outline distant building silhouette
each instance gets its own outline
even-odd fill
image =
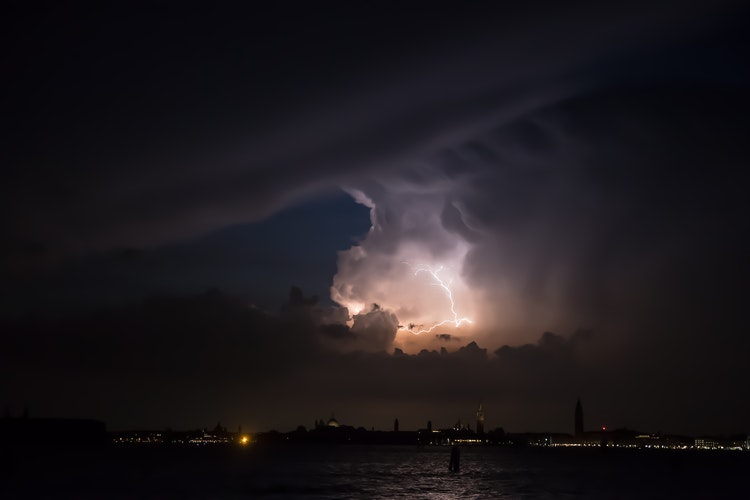
[[[479,436],[484,434],[484,414],[483,409],[481,401],[478,408],[476,415],[476,432]]]
[[[583,412],[581,403],[579,398],[576,405],[575,412],[575,422],[574,424],[575,436],[579,436],[583,435]]]
[[[334,428],[340,427],[340,425],[338,421],[335,418],[334,414],[332,413],[331,417],[328,421],[326,425],[328,426],[326,427],[336,427]]]

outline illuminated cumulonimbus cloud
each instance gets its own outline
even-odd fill
[[[446,338],[472,339],[493,348],[508,342],[526,342],[545,329],[571,331],[595,318],[575,308],[588,292],[575,288],[577,279],[591,283],[590,277],[579,273],[581,250],[592,243],[586,225],[599,225],[601,214],[591,211],[591,194],[601,188],[575,182],[576,170],[562,167],[557,157],[567,136],[561,134],[555,115],[542,111],[517,119],[469,142],[441,149],[415,166],[402,167],[397,173],[348,185],[347,190],[356,201],[370,208],[371,228],[363,240],[338,255],[338,270],[331,289],[331,298],[354,314],[371,310],[373,304],[396,315],[399,325],[394,344],[410,352],[443,346]]]
[[[451,185],[439,183],[413,185],[402,182],[389,184],[372,183],[362,188],[348,188],[349,192],[358,202],[370,207],[372,227],[364,240],[339,254],[338,269],[331,291],[333,300],[349,309],[353,315],[368,310],[375,304],[380,308],[394,313],[400,322],[397,340],[413,342],[409,337],[423,333],[427,338],[420,340],[421,345],[434,339],[437,333],[467,332],[474,324],[474,317],[478,312],[475,295],[462,276],[463,263],[470,245],[462,236],[446,227],[446,203],[450,197]]]

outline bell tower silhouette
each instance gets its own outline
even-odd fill
[[[483,409],[481,401],[476,412],[476,432],[479,436],[484,434],[484,414]]]

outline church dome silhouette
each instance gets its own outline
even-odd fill
[[[329,427],[338,427],[340,426],[339,422],[335,419],[334,415],[332,414],[330,419],[328,420],[326,425]]]

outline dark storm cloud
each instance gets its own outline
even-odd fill
[[[429,15],[419,8],[377,11],[368,15],[352,12],[298,14],[266,8],[220,26],[227,13],[171,10],[146,17],[136,12],[86,13],[68,26],[51,13],[31,28],[20,13],[13,33],[16,63],[12,84],[21,97],[10,106],[22,141],[10,149],[10,180],[4,184],[5,212],[15,215],[3,232],[11,238],[6,248],[12,263],[31,254],[23,250],[34,244],[48,253],[67,248],[78,251],[115,244],[134,245],[166,241],[229,224],[258,219],[299,196],[385,165],[397,168],[419,156],[588,87],[597,81],[585,69],[615,51],[630,51],[655,43],[659,46],[701,29],[724,12],[721,4],[709,7],[631,6],[614,13],[595,7],[580,11],[550,7],[543,17],[524,9],[472,14],[435,10]],[[378,35],[384,23],[395,19],[387,36]]]
[[[443,334],[437,334],[436,333],[435,338],[441,341],[449,342],[452,341],[458,341],[461,339],[459,338],[454,335],[442,333]]]
[[[617,305],[642,310],[636,302],[658,302],[668,310],[673,298],[693,295],[694,307],[706,307],[705,289],[713,289],[722,302],[733,301],[734,290],[724,279],[733,268],[742,273],[747,270],[740,255],[747,244],[747,226],[742,215],[747,209],[739,166],[748,153],[738,115],[727,116],[726,109],[747,110],[748,102],[743,92],[725,88],[721,95],[665,88],[595,95],[559,106],[535,117],[533,122],[513,125],[509,131],[498,131],[494,145],[508,140],[511,147],[496,154],[503,168],[478,177],[458,200],[462,215],[482,237],[472,246],[464,269],[474,284],[491,291],[498,274],[514,282],[522,304],[551,313],[553,309],[591,323],[628,313],[611,309]],[[542,136],[547,145],[532,145],[518,135],[533,131],[535,144]],[[677,286],[684,280],[690,280],[692,285]],[[678,317],[685,311],[671,310]],[[696,117],[696,107],[705,107]]]
[[[380,310],[379,308],[374,308],[371,311],[354,315],[351,330],[364,343],[372,350],[389,350],[395,337],[398,326],[398,320],[394,314],[390,312]]]
[[[234,224],[257,221],[278,210],[343,185],[371,208],[375,228],[352,253],[341,253],[335,285],[340,296],[369,305],[396,296],[399,306],[357,315],[351,328],[341,307],[312,313],[303,296],[279,318],[208,296],[194,303],[171,299],[48,325],[15,323],[4,339],[4,369],[16,400],[48,394],[50,412],[73,412],[73,399],[91,414],[119,415],[123,426],[185,417],[185,426],[237,407],[265,428],[282,412],[286,427],[297,425],[301,406],[321,417],[346,400],[351,423],[362,424],[374,411],[399,413],[402,422],[437,415],[448,422],[483,398],[501,425],[518,431],[557,427],[578,395],[599,419],[651,430],[676,428],[680,416],[695,415],[684,429],[735,431],[749,416],[726,387],[747,393],[744,354],[748,348],[744,314],[747,243],[747,61],[743,50],[746,8],[737,2],[634,2],[615,8],[596,4],[458,8],[288,11],[269,7],[245,16],[171,9],[167,12],[10,12],[7,103],[8,145],[3,147],[2,217],[4,297],[62,256],[79,255],[83,274],[95,276],[85,257],[93,251],[140,248],[120,255],[126,263],[148,258],[150,249]],[[455,351],[387,354],[413,291],[403,286],[398,292],[379,285],[407,273],[398,253],[408,244],[437,259],[460,255],[457,272],[477,298],[478,338]],[[539,331],[571,332],[589,326],[596,334],[561,337]],[[86,389],[107,395],[101,404],[72,393]],[[137,414],[144,400],[155,405],[150,415]],[[726,417],[710,416],[714,407],[730,408]],[[304,254],[304,241],[289,244]],[[447,347],[446,336],[430,339]]]

